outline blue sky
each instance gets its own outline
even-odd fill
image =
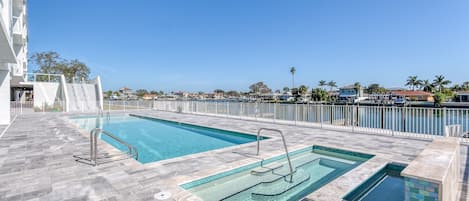
[[[29,30],[29,52],[55,50],[65,58],[82,60],[90,66],[93,75],[101,75],[105,89],[117,89],[122,86],[128,86],[134,89],[142,88],[169,91],[183,90],[190,91],[211,91],[216,88],[247,91],[250,84],[262,80],[275,90],[291,85],[290,66],[297,67],[295,83],[316,86],[319,80],[334,80],[341,86],[359,81],[364,84],[379,83],[387,87],[401,87],[408,75],[417,75],[422,79],[433,79],[434,74],[442,74],[455,82],[469,81],[469,1],[413,0],[298,0],[288,1],[266,0],[184,0],[141,0],[137,1],[111,0],[87,0],[73,1],[51,0],[29,0],[28,4]]]

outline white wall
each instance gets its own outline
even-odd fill
[[[42,108],[43,104],[52,105],[58,100],[63,100],[62,96],[61,98],[62,90],[59,83],[36,82],[35,82],[33,85],[34,91],[34,107]]]
[[[1,70],[0,71],[0,125],[10,124],[10,75],[9,71]],[[5,65],[7,64],[3,64],[1,65]]]

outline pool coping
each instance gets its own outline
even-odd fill
[[[349,151],[375,155],[374,157],[363,163],[318,189],[312,193],[306,196],[303,200],[340,200],[350,191],[361,184],[361,182],[352,182],[354,183],[348,191],[341,190],[342,193],[338,196],[337,191],[327,192],[331,186],[336,186],[345,180],[346,182],[348,176],[353,172],[362,169],[369,161],[377,158],[382,161],[385,161],[381,167],[381,168],[388,163],[394,162],[401,163],[409,163],[407,162],[394,159],[391,160],[391,155],[381,153],[377,153],[372,150],[368,150],[348,147],[346,148],[340,147],[330,144],[324,144],[320,143],[299,143],[289,147],[291,151],[295,151],[316,145]],[[244,166],[248,165],[264,158],[268,159],[276,156],[284,154],[284,151],[280,150],[273,152],[265,153],[265,152],[254,158],[248,158],[224,164],[230,168],[222,167],[209,169],[195,172],[195,174],[189,175],[179,175],[172,178],[168,185],[176,185],[180,193],[173,194],[173,198],[177,200],[199,200],[201,199],[187,190],[184,189],[179,185],[207,177],[216,174],[232,170]],[[222,152],[249,146],[257,142],[252,142],[218,149],[178,157],[170,159],[143,164],[133,159],[130,159],[134,162],[143,167],[157,167],[169,163],[179,162],[189,158],[197,158],[201,156]],[[195,123],[177,119],[183,123],[205,127],[230,131],[250,134],[254,134],[244,131],[240,131],[232,128],[228,129],[215,126],[208,126],[203,123]],[[79,128],[68,119],[71,117],[89,115],[89,113],[85,114],[77,114],[65,115],[64,119],[68,124],[72,125],[88,138],[90,137],[85,130]],[[104,142],[99,145],[107,149],[101,148],[106,151],[121,151],[110,145]],[[262,141],[276,141],[279,137],[266,134],[264,135],[270,138]],[[139,114],[137,115],[157,119],[163,118],[151,116],[153,114]],[[366,180],[379,169],[371,171],[370,175],[365,176],[362,180]],[[117,112],[113,114],[123,114],[128,115],[136,111],[128,112]],[[166,120],[175,122],[175,119],[167,118]],[[291,125],[281,125],[284,126],[293,126]],[[328,197],[324,199],[326,194]]]
[[[145,163],[141,163],[141,162],[132,158],[128,158],[143,166],[150,167],[162,165],[169,163],[179,162],[185,160],[189,158],[195,158],[209,154],[218,153],[227,151],[246,147],[251,146],[258,141],[254,141],[252,142],[246,143],[205,151],[176,157],[152,162]],[[213,126],[198,125],[188,122],[180,121],[180,123],[202,127],[238,133],[246,135],[251,135],[255,137],[258,135],[256,134],[250,133],[243,131],[232,129],[226,129]],[[83,116],[83,118],[91,114],[85,114],[79,115],[75,114],[63,118],[63,120],[71,125],[78,130],[89,139],[89,131],[81,128],[77,125],[70,121],[70,118]],[[108,152],[115,153],[116,151],[121,152],[120,150],[113,146],[101,140],[98,140],[98,145],[101,151],[103,149]],[[139,114],[127,113],[119,113],[120,115],[133,116],[137,118],[142,118],[159,120],[172,122],[179,123],[172,120],[161,119],[154,117]],[[267,139],[263,139],[261,142],[275,141],[280,137],[267,134],[262,134],[261,137],[268,137]]]

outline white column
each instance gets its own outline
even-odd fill
[[[10,75],[9,71],[4,70],[0,70],[0,125],[10,124]]]

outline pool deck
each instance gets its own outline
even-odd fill
[[[169,192],[172,196],[168,200],[197,200],[197,198],[179,187],[180,184],[257,161],[259,158],[249,157],[256,151],[256,142],[176,158],[152,163],[142,164],[132,159],[120,160],[100,165],[96,167],[74,161],[73,155],[85,154],[90,149],[88,136],[66,120],[67,114],[53,113],[19,115],[0,139],[0,200],[108,200],[155,200],[154,193]],[[306,199],[311,200],[328,200],[331,192],[346,192],[357,183],[350,182],[362,179],[388,161],[410,163],[431,141],[388,136],[364,134],[291,126],[215,117],[152,111],[136,111],[129,113],[141,115],[254,134],[261,127],[275,128],[283,130],[290,150],[298,149],[316,144],[374,154],[378,156],[320,189]],[[261,142],[261,159],[282,154],[281,141],[275,134],[266,132],[265,134],[274,138]],[[461,200],[468,200],[468,189],[469,171],[467,159],[468,146],[461,146]],[[106,143],[100,143],[100,152],[117,153],[118,151]]]

